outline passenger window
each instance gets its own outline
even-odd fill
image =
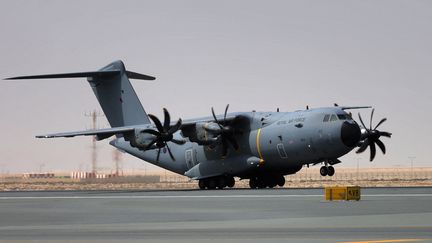
[[[330,115],[327,114],[327,116],[326,114],[323,120],[323,122],[328,122],[329,120]]]
[[[336,115],[332,114],[334,115],[331,115],[330,121],[336,121],[337,119]]]

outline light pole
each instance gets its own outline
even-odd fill
[[[411,162],[411,176],[412,178],[411,179],[415,178],[414,177],[413,169],[414,159],[417,157],[413,156],[409,156],[408,158]]]
[[[356,158],[357,164],[357,170],[356,172],[357,176],[356,174],[357,180],[358,182],[359,178],[359,164],[360,158],[358,158],[360,157]]]

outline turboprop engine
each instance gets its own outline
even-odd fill
[[[155,138],[157,136],[148,133],[142,132],[146,129],[135,129],[135,130],[132,136],[125,137],[126,140],[129,141],[131,146],[134,147],[135,147],[141,150],[146,150],[150,147],[149,146]]]
[[[217,136],[218,138],[220,128],[217,123],[213,122],[199,122],[201,123],[196,123],[195,127],[197,142],[202,145],[211,145],[215,144],[218,140]]]

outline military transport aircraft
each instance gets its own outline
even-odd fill
[[[234,177],[249,179],[250,188],[271,188],[285,185],[284,175],[294,174],[304,166],[323,164],[319,171],[322,176],[333,176],[335,172],[333,165],[341,162],[338,158],[358,147],[357,154],[370,148],[370,162],[374,159],[376,152],[376,144],[384,154],[387,150],[379,137],[391,137],[391,133],[376,130],[387,118],[382,119],[376,126],[372,127],[373,109],[371,114],[369,127],[365,125],[359,113],[360,125],[353,120],[351,113],[345,112],[350,109],[372,108],[367,106],[347,107],[335,105],[331,107],[300,110],[293,112],[242,112],[228,113],[228,104],[223,115],[216,115],[213,108],[211,110],[212,116],[181,121],[171,122],[170,115],[167,109],[163,108],[164,116],[163,123],[155,116],[145,112],[131,84],[129,79],[154,80],[156,78],[126,70],[122,61],[115,61],[98,71],[13,77],[8,79],[80,78],[86,77],[112,128],[60,133],[37,136],[37,138],[71,137],[78,136],[96,136],[97,141],[116,136],[109,143],[116,148],[155,165],[198,181],[199,188],[206,189],[233,187],[235,183]]]

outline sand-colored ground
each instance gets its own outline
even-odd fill
[[[100,179],[84,180],[65,178],[33,179],[26,179],[21,177],[21,175],[7,176],[0,177],[0,191],[46,190],[134,190],[157,189],[198,189],[196,181],[190,180],[186,177],[166,172],[162,172],[149,175],[129,174],[123,177],[107,179]],[[285,176],[286,180],[285,188],[321,188],[327,186],[333,186],[337,185],[341,186],[356,185],[363,187],[401,187],[432,186],[432,168],[366,168],[368,169],[337,168],[336,174],[332,177],[323,177],[319,175],[318,167],[305,168],[296,174]],[[248,188],[248,180],[236,181],[236,188]]]

